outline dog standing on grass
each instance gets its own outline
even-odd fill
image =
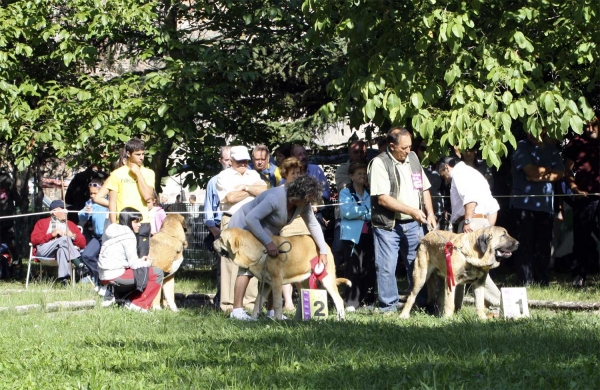
[[[248,268],[256,278],[262,281],[263,273],[269,286],[265,288],[262,297],[254,306],[253,317],[257,318],[261,308],[260,302],[265,300],[272,288],[274,297],[279,297],[274,302],[275,319],[281,320],[283,312],[282,295],[282,285],[287,284],[306,281],[311,275],[311,259],[318,257],[317,247],[313,239],[309,236],[295,236],[289,237],[271,236],[274,243],[283,250],[287,250],[286,241],[291,247],[288,253],[281,253],[276,257],[265,256],[264,246],[251,232],[238,228],[231,228],[223,231],[218,239],[214,243],[215,250],[223,256],[229,258],[239,267]],[[327,275],[320,281],[333,300],[336,308],[338,320],[343,320],[345,316],[344,304],[337,288],[337,284],[344,283],[350,286],[350,280],[336,277],[335,263],[329,249],[328,260],[326,267]]]
[[[153,309],[161,309],[161,295],[163,306],[169,308],[173,311],[178,311],[175,301],[174,294],[174,274],[179,268],[183,261],[183,251],[188,245],[186,238],[186,227],[185,218],[179,214],[169,214],[165,219],[159,232],[153,235],[150,240],[150,248],[149,257],[152,261],[152,265],[163,270],[165,276],[163,281],[162,292],[157,295],[153,302]]]
[[[513,251],[517,250],[519,242],[508,234],[505,228],[498,227],[488,227],[469,233],[457,234],[445,231],[439,231],[429,232],[423,239],[420,244],[415,261],[413,274],[414,284],[413,288],[400,315],[401,318],[409,318],[410,311],[420,290],[427,282],[428,294],[428,299],[432,300],[435,295],[435,279],[430,276],[440,277],[444,279],[444,292],[440,292],[438,296],[438,307],[444,307],[443,316],[450,317],[454,313],[455,303],[455,285],[450,288],[446,285],[447,268],[444,247],[449,240],[453,245],[453,252],[451,258],[452,269],[456,285],[470,283],[474,286],[475,304],[478,316],[482,319],[486,318],[484,302],[485,281],[490,269],[495,268],[500,264],[498,259],[510,257]]]

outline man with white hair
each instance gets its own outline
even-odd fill
[[[37,251],[37,256],[48,257],[55,257],[58,263],[58,276],[57,281],[67,283],[70,276],[71,269],[70,262],[77,263],[80,256],[80,249],[86,248],[86,240],[77,226],[72,222],[67,220],[67,212],[63,200],[53,200],[50,205],[50,217],[41,219],[36,223],[30,237],[30,241]]]
[[[221,222],[221,230],[226,229],[232,215],[245,204],[252,201],[255,197],[268,188],[257,172],[247,167],[251,159],[247,148],[243,146],[232,146],[230,151],[231,167],[223,170],[218,176],[217,183],[217,191],[219,198],[222,215]],[[220,307],[224,312],[233,309],[234,294],[234,287],[238,272],[238,267],[226,257],[221,257],[220,291]],[[257,285],[255,277],[247,289],[244,301],[245,306],[253,303],[257,295]]]

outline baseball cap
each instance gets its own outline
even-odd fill
[[[236,161],[250,160],[251,159],[249,155],[248,150],[245,146],[232,146],[230,152],[230,157]]]
[[[59,199],[60,200],[54,200],[50,203],[49,210],[51,211],[57,208],[61,208],[64,209],[65,207],[65,205],[63,201]]]

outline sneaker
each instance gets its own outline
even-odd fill
[[[345,307],[345,312],[355,312],[356,310],[357,309],[353,306],[347,306],[349,307]]]
[[[102,307],[108,307],[114,304],[116,301],[115,297],[109,289],[108,291],[105,287],[101,287],[99,291],[98,292],[99,295],[103,296],[103,301],[101,304]]]
[[[254,318],[247,314],[244,309],[233,309],[230,315],[230,319],[235,319],[243,321],[256,321],[258,320]]]
[[[273,319],[275,319],[275,314],[274,310],[268,310],[267,313],[267,317]],[[289,318],[282,314],[282,320],[289,320],[287,319]]]
[[[108,289],[104,286],[102,286],[95,288],[95,289],[99,296],[105,297],[108,295],[112,295]]]
[[[145,309],[144,309],[132,303],[131,301],[127,300],[124,305],[124,307],[128,310],[139,312],[146,312],[149,310]]]
[[[115,297],[111,295],[112,296],[105,297],[101,304],[102,307],[108,307],[112,305],[116,302]]]

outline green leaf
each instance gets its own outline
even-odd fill
[[[505,130],[505,131],[510,133],[512,121],[511,117],[508,113],[504,112],[501,115],[502,124]]]
[[[577,115],[574,115],[570,117],[569,123],[571,127],[577,134],[581,134],[583,130],[583,122],[581,118]]]
[[[513,99],[513,97],[509,90],[505,91],[503,95],[502,96],[502,100],[504,104],[508,106],[511,103]]]
[[[160,117],[163,117],[165,112],[167,111],[168,107],[166,103],[164,103],[158,108],[157,112]]]
[[[416,92],[411,95],[411,102],[416,109],[420,109],[423,103],[423,97],[421,93],[420,92]]]
[[[556,105],[553,98],[553,94],[549,92],[548,92],[544,94],[543,103],[546,111],[549,113],[553,112],[556,107]]]
[[[374,101],[372,99],[368,99],[364,108],[364,112],[369,119],[371,120],[375,117],[376,111],[376,109]]]
[[[523,90],[524,84],[522,79],[519,78],[515,80],[515,91],[520,94]]]

